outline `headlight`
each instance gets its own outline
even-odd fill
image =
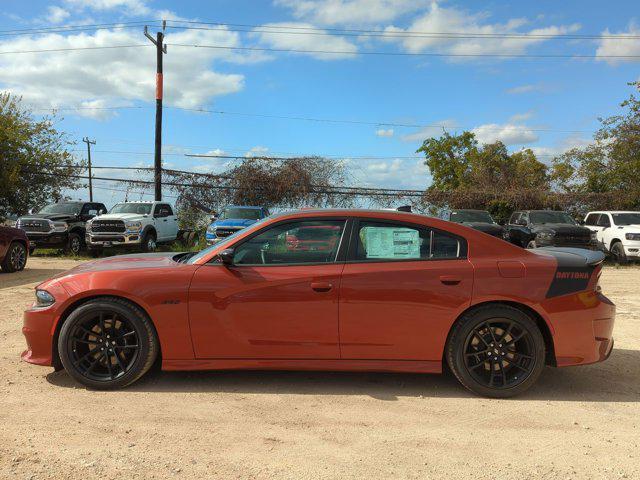
[[[90,220],[86,222],[85,226],[85,230],[88,232],[92,231],[91,230],[91,228],[92,220]]]
[[[639,241],[640,239],[640,233],[627,233],[626,232],[625,237],[628,240],[632,240]]]
[[[44,290],[36,290],[35,294],[36,298],[36,305],[39,307],[46,307],[51,305],[55,302],[55,298],[51,294]]]
[[[126,226],[127,230],[132,231],[138,231],[140,230],[142,226],[141,222],[137,221],[139,222],[126,222]]]
[[[536,237],[540,239],[552,239],[554,236],[555,232],[540,232],[538,233],[537,233]]]
[[[50,222],[53,231],[61,233],[62,232],[66,232],[68,228],[68,225],[64,222]]]

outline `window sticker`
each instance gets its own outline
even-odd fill
[[[367,258],[399,259],[406,258],[420,258],[420,244],[419,231],[410,228],[392,227],[363,227],[364,235],[364,241]]]

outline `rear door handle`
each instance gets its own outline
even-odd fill
[[[452,275],[443,275],[441,276],[440,277],[440,281],[445,285],[456,285],[460,283],[462,279],[460,277]]]
[[[331,290],[333,286],[331,283],[325,282],[313,282],[311,283],[311,287],[314,291],[321,292],[327,292]]]

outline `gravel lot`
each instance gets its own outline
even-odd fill
[[[475,478],[640,478],[640,268],[605,268],[601,282],[605,293],[617,304],[616,346],[608,362],[591,366],[561,369],[546,368],[538,385],[526,395],[506,401],[476,398],[457,385],[451,376],[269,372],[233,372],[155,373],[122,392],[97,392],[78,387],[65,373],[20,362],[19,355],[25,346],[21,331],[23,310],[31,304],[35,284],[78,263],[74,260],[31,257],[25,271],[0,276],[0,478],[222,478],[279,478],[302,479],[337,478]]]

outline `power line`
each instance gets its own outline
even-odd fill
[[[128,45],[100,46],[82,47],[75,47],[57,48],[49,49],[27,50],[0,51],[0,55],[13,54],[43,53],[50,52],[84,51],[93,50],[115,49],[120,48],[138,48],[142,47],[149,48],[151,45],[143,44],[130,44]]]
[[[297,35],[343,36],[360,37],[407,38],[440,39],[510,39],[533,40],[578,40],[611,39],[634,40],[640,39],[640,35],[614,34],[539,34],[517,33],[445,32],[424,32],[405,30],[366,30],[332,29],[305,27],[291,27],[284,25],[258,25],[215,23],[179,21],[171,21],[193,25],[217,25],[224,28],[217,28],[179,25],[167,25],[167,28],[190,30],[219,31]]]
[[[130,22],[118,22],[78,25],[47,27],[27,29],[4,30],[0,30],[0,36],[15,36],[36,35],[40,35],[62,33],[72,33],[88,31],[94,31],[106,29],[113,29],[138,28],[147,24],[160,21],[141,22],[137,21]]]
[[[588,59],[605,58],[636,59],[640,58],[640,55],[609,55],[565,54],[517,54],[499,53],[491,54],[487,53],[477,54],[462,54],[431,52],[398,52],[364,51],[326,50],[292,49],[265,47],[249,47],[195,44],[168,43],[168,45],[175,47],[187,47],[213,49],[244,51],[254,51],[288,53],[297,53],[339,55],[370,56],[425,57],[452,57],[475,58],[487,57],[490,58],[579,58]]]

